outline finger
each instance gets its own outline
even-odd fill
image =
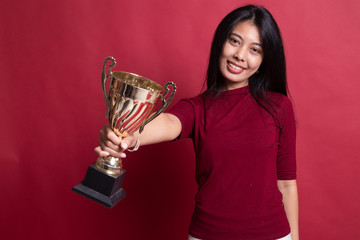
[[[114,145],[119,145],[120,143],[119,139],[117,138],[116,134],[112,132],[110,131],[112,130],[101,129],[100,132],[100,137],[104,143],[108,141],[112,143]],[[114,136],[113,136],[114,134],[116,135]]]
[[[127,145],[126,140],[124,140],[120,143],[122,144],[120,145],[122,150],[125,151],[128,147],[128,143]]]
[[[115,151],[119,151],[121,150],[119,146],[114,144],[114,143],[106,138],[106,136],[102,135],[100,135],[99,142],[100,142],[100,146],[104,146],[108,148],[113,149]]]
[[[112,156],[117,158],[121,158],[121,155],[123,154],[120,154],[124,152],[120,151],[117,151],[110,148],[109,148],[101,143],[100,144],[101,150],[105,152],[107,152]]]
[[[100,148],[103,153],[101,153],[103,157],[104,154],[104,156],[108,153],[112,156],[118,158],[126,158],[126,154],[120,149],[121,150],[115,150],[110,148],[106,146],[101,143],[100,144]],[[108,154],[107,156],[109,156]]]
[[[110,155],[110,153],[105,151],[102,151],[100,146],[99,146],[95,148],[94,151],[99,157],[106,157]]]
[[[122,140],[120,146],[123,151],[124,151],[130,147],[134,147],[135,146],[137,141],[139,137],[138,133],[135,133],[127,137]]]
[[[108,140],[112,142],[115,145],[120,145],[121,140],[122,139],[118,137],[112,130],[109,125],[106,125],[101,131],[100,129],[100,134],[103,138]]]

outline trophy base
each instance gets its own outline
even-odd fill
[[[93,164],[88,167],[86,175],[83,181],[77,185],[72,188],[73,191],[88,198],[105,206],[111,208],[117,204],[121,200],[126,196],[125,190],[121,187],[123,179],[126,171],[122,169],[121,174],[112,176],[108,175],[96,168],[94,164]]]

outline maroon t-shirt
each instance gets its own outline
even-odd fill
[[[196,204],[190,227],[190,234],[195,237],[206,240],[237,240],[241,239],[254,240],[276,239],[287,235],[290,231],[282,200],[282,196],[277,187],[277,180],[285,180],[296,179],[295,138],[295,123],[293,110],[291,102],[286,96],[275,93],[268,93],[267,96],[274,102],[272,105],[276,111],[273,116],[256,103],[247,86],[242,88],[223,92],[215,99],[205,98],[201,95],[190,99],[181,100],[169,111],[180,119],[182,125],[181,138],[186,137],[192,138],[196,154],[196,179],[199,187],[196,196]]]

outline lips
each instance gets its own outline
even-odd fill
[[[238,74],[244,71],[246,69],[241,66],[233,63],[229,61],[228,62],[227,67],[230,72],[234,74]]]

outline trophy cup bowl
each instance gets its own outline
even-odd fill
[[[106,105],[106,118],[109,118],[110,127],[120,138],[124,138],[138,131],[141,134],[146,124],[150,122],[166,109],[173,97],[176,91],[176,85],[172,82],[167,82],[164,87],[157,83],[139,75],[131,73],[118,71],[114,72],[111,71],[117,61],[112,57],[107,57],[104,62],[101,79],[103,93]],[[122,159],[109,156],[107,157],[99,157],[96,162],[89,167],[84,180],[73,188],[74,191],[99,203],[111,208],[123,198],[126,194],[121,185],[126,171],[122,167]],[[152,111],[159,99],[161,99],[161,107],[155,112]],[[106,75],[106,68],[108,60],[112,62],[109,66],[108,71]],[[109,86],[109,90],[107,95],[107,80],[110,79]],[[170,90],[169,86],[173,87],[170,94]],[[165,87],[165,92],[161,93],[164,89]]]

